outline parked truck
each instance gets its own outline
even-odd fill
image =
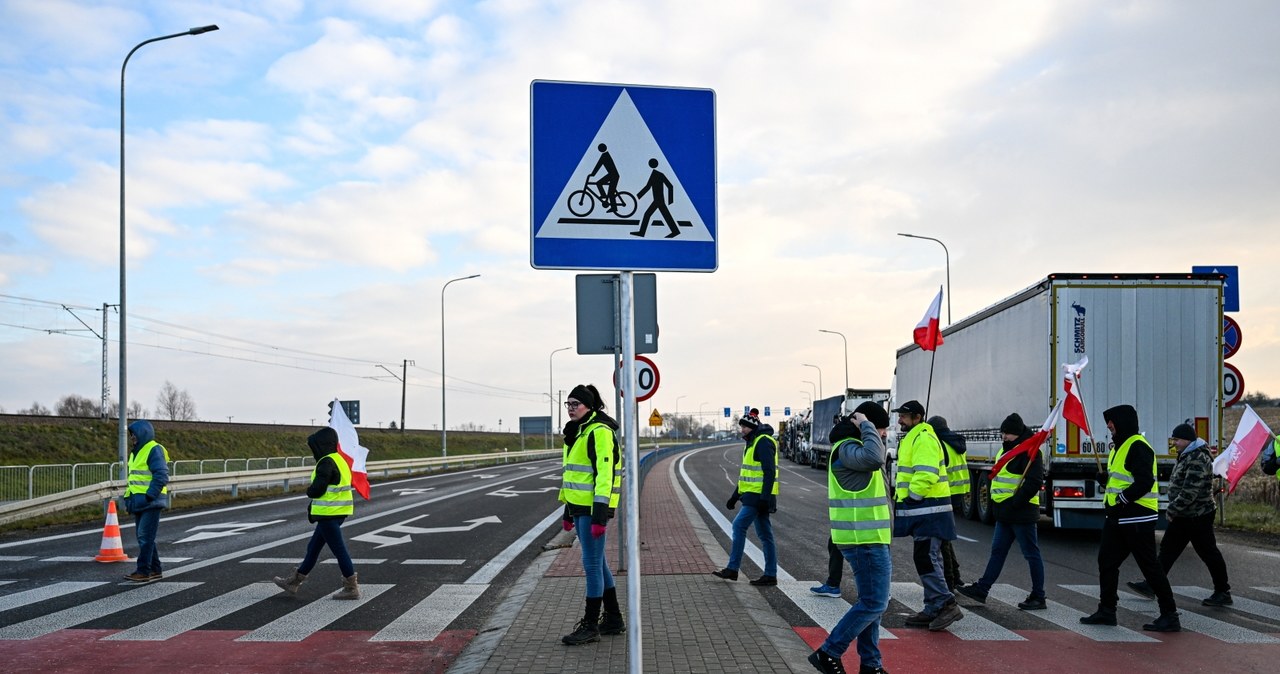
[[[1223,399],[1223,278],[1217,274],[1056,274],[942,330],[944,343],[931,353],[913,344],[897,351],[893,406],[914,398],[926,404],[929,416],[940,415],[968,441],[967,461],[972,488],[962,516],[991,523],[990,470],[1001,447],[1000,422],[1015,411],[1031,429],[1040,426],[1063,395],[1063,366],[1089,357],[1079,387],[1093,437],[1086,437],[1076,425],[1060,419],[1042,452],[1046,473],[1040,508],[1060,528],[1102,528],[1104,487],[1095,478],[1113,447],[1101,413],[1112,405],[1131,404],[1138,410],[1142,432],[1156,453],[1161,513],[1167,501],[1167,482],[1175,457],[1167,439],[1173,426],[1188,421],[1210,445],[1221,446],[1221,410]]]
[[[889,399],[891,392],[887,389],[858,389],[850,388],[842,395],[815,401],[811,422],[808,449],[800,463],[805,463],[816,469],[826,469],[833,443],[829,442],[829,434],[834,427],[836,418],[842,415],[849,414],[865,401],[872,401],[883,406]]]

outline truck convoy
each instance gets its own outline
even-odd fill
[[[1186,421],[1211,445],[1220,446],[1223,373],[1223,278],[1217,274],[1172,274],[1056,274],[942,330],[944,344],[928,352],[913,344],[897,350],[893,407],[915,398],[926,405],[928,416],[940,415],[968,441],[967,461],[972,488],[961,516],[992,522],[989,472],[1001,448],[1000,423],[1009,414],[1016,411],[1030,428],[1038,428],[1063,395],[1063,366],[1088,358],[1079,387],[1092,437],[1070,422],[1059,420],[1042,452],[1046,473],[1040,508],[1061,528],[1102,528],[1104,488],[1095,479],[1112,447],[1101,412],[1109,407],[1128,403],[1137,409],[1144,435],[1156,452],[1161,513],[1167,503],[1167,482],[1175,457],[1167,440],[1171,428]]]
[[[844,394],[814,401],[812,409],[801,414],[796,421],[790,424],[798,430],[802,428],[807,429],[807,435],[790,443],[793,448],[790,452],[784,448],[784,456],[800,464],[825,469],[832,447],[828,437],[838,416],[850,413],[862,403],[869,400],[884,405],[889,400],[890,391],[886,389],[859,389],[849,388]]]

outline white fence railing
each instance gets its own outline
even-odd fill
[[[114,479],[120,474],[120,462],[100,463],[48,464],[25,466],[0,466],[0,504],[55,494]],[[313,457],[290,456],[282,457],[227,459],[181,460],[170,462],[170,475],[197,474],[306,466],[314,464]]]

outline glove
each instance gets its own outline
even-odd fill
[[[591,533],[594,538],[598,538],[604,535],[607,529],[606,525],[593,523],[591,526]]]
[[[1103,471],[1099,471],[1095,473],[1094,479],[1098,482],[1100,486],[1104,489],[1108,481],[1109,477],[1107,472]]]
[[[740,498],[739,492],[735,489],[726,503],[726,510],[734,510]]]
[[[777,499],[775,495],[770,495],[763,498],[764,502],[761,504],[762,510],[767,509],[768,513],[777,513]]]
[[[571,531],[574,527],[574,522],[570,519],[562,519],[562,527],[563,531],[567,532]]]

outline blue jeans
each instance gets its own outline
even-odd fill
[[[322,549],[327,545],[337,560],[341,572],[344,578],[354,575],[355,571],[354,566],[346,546],[340,527],[345,518],[323,519],[317,521],[313,534],[308,544],[306,555],[298,567],[297,572],[305,575],[310,573],[318,561]]]
[[[878,669],[882,664],[878,641],[878,633],[882,615],[889,605],[892,565],[889,544],[868,544],[839,549],[841,553],[851,566],[857,591],[857,600],[835,626],[821,648],[836,659],[841,658],[855,637],[862,668]]]
[[[765,560],[764,575],[771,576],[777,576],[777,556],[776,547],[771,525],[770,517],[766,516],[761,517],[755,507],[744,506],[740,507],[739,511],[732,524],[733,532],[730,555],[726,568],[736,570],[740,568],[746,541],[747,530],[754,522],[756,532],[760,540]]]
[[[1036,523],[1016,524],[999,522],[995,523],[995,529],[992,541],[990,557],[983,576],[977,583],[983,593],[987,593],[998,579],[1015,538],[1019,544],[1022,554],[1028,563],[1032,587],[1031,596],[1040,599],[1045,598],[1044,581],[1044,567],[1038,544]]]
[[[581,515],[574,518],[574,524],[582,554],[582,560],[586,582],[586,598],[601,598],[606,589],[615,587],[615,582],[608,565],[605,554],[607,533],[597,538],[591,535],[592,519],[590,515]]]
[[[135,513],[135,531],[139,548],[136,573],[149,575],[163,572],[155,541],[160,519],[161,508],[153,508]]]
[[[928,615],[937,615],[945,604],[955,600],[946,583],[941,553],[941,539],[936,537],[924,537],[916,536],[914,540],[913,560],[923,587],[924,601],[924,613]]]

